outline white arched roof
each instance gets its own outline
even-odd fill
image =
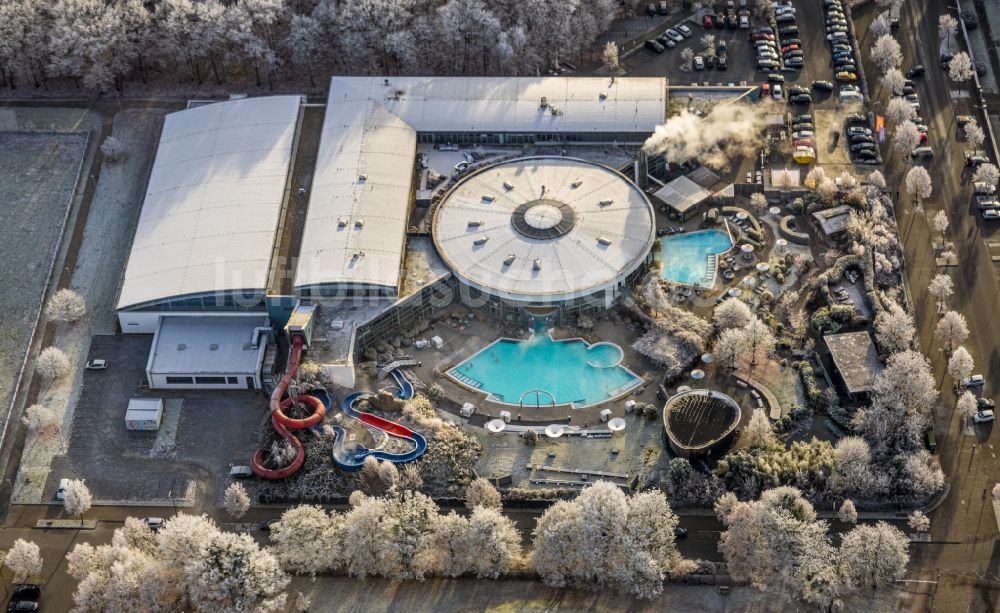
[[[170,300],[179,297],[242,290],[264,293],[290,164],[301,97],[297,96],[274,96],[217,102],[170,114],[166,117],[119,296],[118,309]]]

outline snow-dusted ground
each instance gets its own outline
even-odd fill
[[[81,132],[50,133],[0,132],[0,169],[4,179],[0,184],[0,263],[0,350],[0,422],[6,416],[17,377],[34,324],[64,220],[84,157],[87,135]]]
[[[60,326],[53,344],[66,352],[74,366],[69,376],[41,391],[39,401],[54,410],[62,421],[61,436],[46,440],[27,442],[14,488],[13,503],[37,503],[52,493],[43,491],[53,455],[64,452],[72,425],[75,406],[80,393],[81,367],[89,351],[91,334],[114,334],[116,324],[113,309],[119,283],[141,207],[148,174],[164,113],[156,111],[125,111],[117,116],[112,134],[128,146],[129,154],[124,163],[104,164],[91,206],[70,286],[85,298],[89,313],[87,321],[73,326]]]

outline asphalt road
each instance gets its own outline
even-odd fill
[[[935,301],[926,291],[929,280],[940,271],[952,274],[957,292],[950,298],[947,306],[965,315],[972,335],[965,344],[987,381],[982,395],[993,398],[1000,390],[1000,326],[996,313],[998,290],[996,269],[987,246],[997,232],[997,222],[985,223],[974,213],[969,175],[964,166],[965,145],[957,139],[955,115],[973,111],[968,100],[953,101],[948,91],[959,88],[948,81],[936,58],[937,20],[946,7],[941,3],[906,3],[897,37],[904,51],[903,70],[921,62],[928,71],[917,87],[923,116],[930,128],[929,140],[936,153],[934,159],[926,165],[934,183],[934,193],[922,211],[915,211],[904,189],[896,200],[896,210],[905,244],[905,254],[922,349],[930,358],[939,381],[947,380],[945,359],[932,333],[938,320]],[[956,395],[946,381],[935,420],[941,462],[952,490],[942,506],[931,515],[933,544],[914,546],[912,567],[923,575],[936,576],[940,570],[998,574],[997,529],[988,490],[1000,479],[1000,461],[997,457],[998,436],[992,424],[976,426],[975,435],[963,435],[961,419],[954,410]],[[951,226],[947,238],[953,242],[959,266],[940,270],[933,259],[932,242],[938,240],[928,222],[939,209],[947,212]],[[998,600],[995,592],[971,595],[968,603],[949,602],[949,610],[979,610],[996,608]],[[909,165],[886,149],[886,175],[891,187],[909,169]],[[859,34],[865,31],[878,10],[872,4],[854,14]],[[869,66],[869,87],[875,92],[877,71]],[[866,53],[872,43],[870,35],[862,35],[862,51]]]

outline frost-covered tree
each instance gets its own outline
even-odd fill
[[[886,181],[883,174],[879,170],[874,170],[866,176],[865,182],[879,189],[884,189],[886,186]],[[907,118],[912,119],[912,116]],[[907,105],[911,110],[913,109]]]
[[[277,612],[284,611],[287,594],[283,591],[289,582],[289,578],[281,569],[277,558],[269,552],[260,548],[250,535],[219,532],[213,536],[206,549],[205,555],[187,570],[188,588],[192,602],[197,603],[197,609],[229,612],[248,611]]]
[[[92,497],[91,493],[83,480],[72,479],[67,482],[65,490],[65,497],[63,503],[64,509],[67,514],[73,516],[79,516],[82,524],[83,516],[92,506]]]
[[[750,307],[744,302],[735,298],[729,298],[719,303],[713,310],[713,322],[717,329],[721,331],[731,328],[744,328],[750,321],[752,314]]]
[[[823,203],[832,204],[837,196],[838,190],[835,181],[831,178],[827,177],[818,182],[816,189],[816,194]]]
[[[500,493],[497,490],[488,480],[481,478],[477,478],[467,486],[465,494],[465,505],[470,510],[480,506],[495,509],[502,509],[502,501]]]
[[[65,376],[69,372],[70,366],[69,359],[63,351],[55,347],[46,347],[39,355],[36,361],[35,368],[36,374],[45,382],[49,384]]]
[[[900,530],[882,521],[872,525],[858,525],[846,534],[841,543],[838,554],[838,563],[841,574],[848,585],[857,589],[869,586],[873,590],[881,586],[888,586],[902,577],[909,559],[908,549],[910,541]]]
[[[938,396],[937,386],[928,361],[920,352],[913,350],[905,350],[892,355],[888,358],[885,369],[872,380],[873,404],[880,404],[915,413],[928,414]]]
[[[966,124],[963,129],[967,143],[971,146],[974,151],[978,151],[982,146],[985,140],[985,134],[983,130],[977,123],[973,121]]]
[[[892,95],[897,96],[901,95],[906,79],[900,69],[896,67],[890,67],[881,78],[880,81],[881,85],[887,89]]]
[[[891,21],[888,13],[883,12],[876,16],[876,17],[872,22],[869,29],[876,39],[891,33]]]
[[[502,514],[499,509],[485,506],[475,506],[468,519],[468,547],[469,571],[473,572],[477,578],[489,578],[494,579],[509,571],[521,557],[521,539],[519,531],[511,519]]]
[[[932,220],[932,224],[935,231],[942,236],[942,241],[943,243],[943,238],[949,227],[949,220],[947,214],[944,210],[941,210],[936,213]]]
[[[885,114],[888,121],[894,125],[898,125],[916,118],[916,110],[903,98],[899,96],[894,96],[889,101],[886,106]]]
[[[871,59],[883,74],[891,68],[899,66],[902,61],[902,52],[899,43],[890,35],[886,34],[877,38],[871,49],[870,56]]]
[[[469,521],[466,517],[458,515],[453,511],[441,517],[437,523],[433,537],[433,547],[435,554],[435,571],[447,577],[457,577],[469,571],[471,565],[470,558],[477,552],[471,552],[469,545]]]
[[[914,123],[908,119],[897,125],[893,133],[892,146],[894,151],[903,155],[909,156],[912,152],[920,143],[920,132]]]
[[[59,420],[53,411],[44,405],[39,404],[35,404],[28,407],[25,411],[21,421],[26,427],[29,433],[33,434],[40,439],[57,434],[60,429],[60,424]]]
[[[270,539],[272,543],[271,549],[284,569],[290,572],[314,575],[336,567],[338,563],[339,516],[335,514],[327,514],[321,507],[312,505],[300,505],[287,510],[282,515],[279,521],[271,526]]]
[[[794,598],[801,598],[816,602],[825,599],[821,593],[836,586],[826,585],[833,574],[832,562],[834,550],[829,540],[826,522],[818,521],[812,506],[794,487],[780,487],[764,491],[758,501],[735,503],[723,522],[728,529],[720,536],[718,548],[725,558],[731,575],[738,580],[747,580],[758,589],[771,589]]]
[[[346,571],[355,577],[380,576],[397,580],[420,579],[435,567],[434,534],[440,517],[436,505],[425,495],[410,491],[401,491],[386,497],[363,497],[343,516],[340,544],[340,555]]]
[[[886,353],[894,353],[911,348],[915,333],[915,328],[912,316],[904,311],[898,303],[893,302],[889,307],[884,309],[877,315],[874,323],[876,340],[880,348]]]
[[[604,46],[602,50],[602,69],[606,74],[613,75],[617,75],[622,73],[619,56],[619,49],[617,44],[612,41],[608,41]]]
[[[954,290],[954,286],[952,278],[948,275],[943,273],[939,273],[934,276],[929,283],[928,290],[939,302],[945,300],[953,294]]]
[[[940,343],[945,354],[950,356],[955,349],[968,338],[969,334],[968,326],[964,316],[955,311],[947,311],[938,322],[935,328],[935,337]]]
[[[751,367],[753,367],[769,359],[773,353],[776,344],[776,340],[769,326],[754,315],[742,330],[746,339],[747,349],[747,353]]]
[[[964,391],[958,398],[956,404],[956,409],[960,415],[967,420],[971,420],[978,410],[978,406],[976,396],[969,391]]]
[[[716,343],[714,352],[717,360],[724,368],[731,370],[735,370],[741,367],[747,360],[748,343],[743,328],[729,328],[722,331]]]
[[[232,518],[237,519],[241,517],[249,510],[250,504],[250,498],[242,484],[233,482],[225,491],[224,494],[223,505],[227,512]]]
[[[684,567],[674,541],[674,530],[678,521],[661,492],[645,492],[629,498],[614,484],[599,482],[586,488],[573,501],[560,501],[551,506],[538,521],[534,534],[532,563],[546,584],[556,586],[577,586],[592,590],[608,585],[642,597],[653,597],[661,592],[666,573]]]
[[[868,489],[872,474],[870,447],[864,439],[858,436],[847,436],[840,439],[834,447],[834,471],[831,476],[832,484],[837,491],[845,493],[857,494],[868,497],[874,495]]]
[[[988,185],[995,187],[1000,180],[1000,168],[990,162],[979,166],[976,170],[973,176],[973,181],[985,183]]]
[[[11,570],[14,575],[14,582],[20,582],[28,577],[40,574],[43,564],[39,546],[33,542],[18,538],[11,546],[3,559],[4,566]]]
[[[73,323],[83,320],[87,313],[86,304],[83,298],[71,289],[65,288],[59,290],[49,299],[47,311],[48,318],[52,321]]]
[[[816,165],[811,168],[807,174],[805,182],[806,184],[814,189],[826,178],[826,174],[825,170],[822,166]]]
[[[945,52],[950,52],[954,45],[955,36],[958,26],[957,20],[952,15],[944,14],[939,17],[938,28],[939,41],[942,45]]]
[[[849,499],[845,499],[838,510],[838,518],[842,523],[857,524],[858,516],[854,503]]]
[[[954,382],[956,387],[965,379],[970,376],[974,368],[974,361],[970,353],[964,347],[959,346],[953,352],[948,362],[947,369]]]
[[[392,463],[380,460],[370,455],[365,458],[362,466],[361,479],[367,493],[376,495],[387,492],[394,487],[398,478],[398,471]]]
[[[913,530],[919,533],[924,533],[930,531],[930,519],[925,514],[918,510],[915,510],[908,515],[908,526]]]
[[[931,178],[926,169],[922,166],[913,166],[907,173],[905,182],[907,190],[915,200],[917,207],[920,207],[924,199],[931,197],[933,186]]]
[[[717,499],[713,507],[717,517],[724,525],[728,525],[728,519],[735,508],[740,502],[736,495],[731,492],[726,492]]]
[[[968,53],[962,51],[954,55],[948,66],[948,75],[951,80],[960,83],[967,81],[973,77],[974,73],[974,69],[972,61]]]
[[[744,430],[744,436],[748,446],[752,448],[767,448],[777,444],[777,439],[775,436],[769,419],[762,409],[756,408],[753,412],[750,420]]]
[[[693,61],[695,54],[693,50],[689,47],[684,47],[681,52],[681,58],[683,61],[681,68],[682,70],[689,71],[692,69]]]
[[[712,34],[707,33],[701,36],[700,41],[706,55],[714,55],[716,50],[716,37]]]

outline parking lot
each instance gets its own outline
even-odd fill
[[[778,55],[783,56],[782,49],[790,38],[799,38],[803,64],[801,71],[786,67],[759,71],[754,43],[751,39],[756,28],[770,24],[761,18],[752,15],[748,29],[706,28],[701,21],[703,13],[696,13],[687,18],[666,24],[675,27],[683,23],[691,30],[691,35],[659,54],[646,46],[626,59],[629,74],[639,76],[667,76],[672,87],[694,84],[747,86],[758,87],[768,82],[768,74],[779,74],[783,80],[780,105],[768,111],[796,115],[813,114],[811,133],[806,142],[815,152],[815,160],[826,167],[828,175],[838,174],[844,170],[850,170],[859,174],[868,170],[865,166],[853,164],[848,148],[850,143],[845,133],[845,121],[854,113],[866,114],[863,102],[840,102],[838,93],[843,85],[854,88],[858,82],[836,82],[834,63],[826,28],[827,15],[822,2],[794,0],[791,4],[795,11],[795,22],[777,23],[778,30],[792,25],[798,29],[796,34],[775,35]],[[683,49],[690,48],[695,54],[703,54],[705,49],[701,39],[707,33],[726,43],[727,69],[709,68],[702,70],[690,70],[682,58]],[[789,88],[803,87],[813,100],[811,105],[788,103]],[[742,183],[745,172],[760,169],[759,159],[744,161],[729,178]],[[833,91],[812,88],[813,81],[828,81],[834,84]],[[767,165],[794,163],[789,159],[772,159]],[[712,7],[713,11],[724,11],[725,3],[721,2]]]
[[[103,358],[110,364],[106,371],[86,371],[72,426],[67,454],[54,457],[45,487],[47,500],[56,489],[60,478],[85,478],[95,499],[100,501],[167,502],[172,498],[176,501],[218,500],[221,492],[228,484],[228,471],[231,464],[246,464],[256,448],[267,406],[261,395],[248,392],[151,391],[143,387],[145,363],[153,337],[146,335],[94,336],[89,358]],[[135,395],[163,397],[166,405],[160,432],[127,431],[123,420],[128,400]]]

